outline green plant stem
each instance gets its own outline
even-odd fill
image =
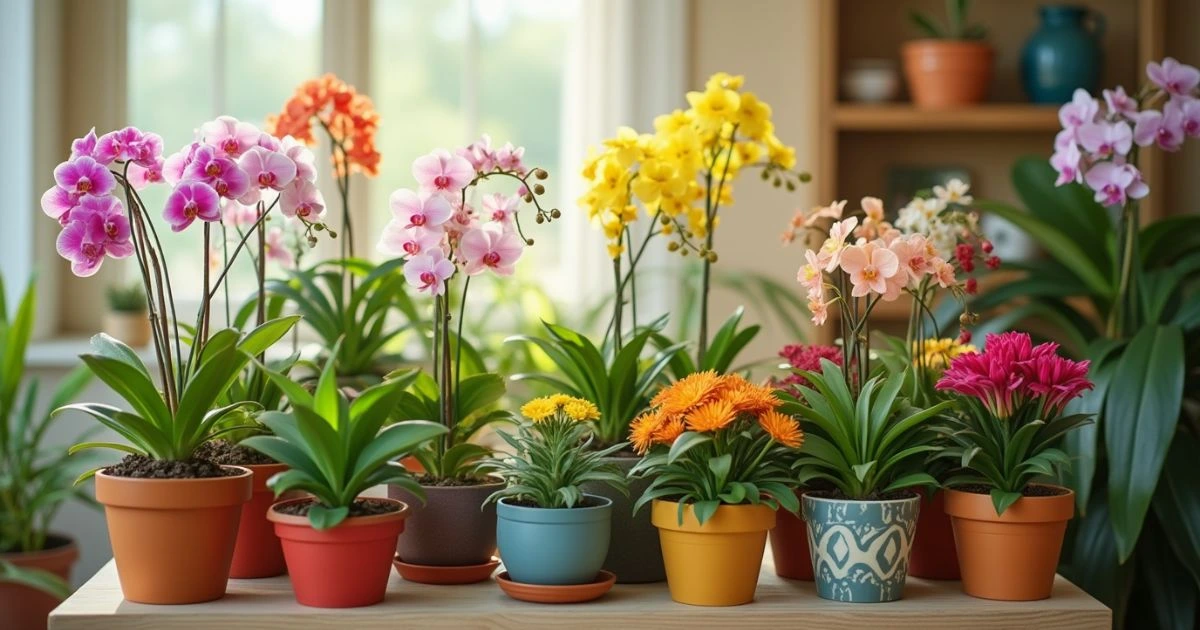
[[[222,248],[223,262],[224,266],[229,266],[229,260],[228,237],[226,224],[222,222],[221,227]],[[229,285],[227,284],[223,288],[225,301],[225,323],[226,327],[232,326],[231,302]],[[259,299],[264,299],[260,290]]]
[[[459,315],[457,325],[456,351],[454,371],[454,383],[453,400],[454,408],[458,408],[459,399],[458,398],[461,384],[462,350],[464,344],[463,335],[467,297],[471,276],[465,276],[463,291],[460,297]]]
[[[202,279],[203,295],[208,296],[210,292],[210,279],[211,223],[204,221],[203,226]],[[197,339],[193,340],[193,345],[200,344],[208,338],[210,322],[210,305],[207,301],[201,306],[202,318],[201,323],[196,332]]]
[[[1136,246],[1140,220],[1140,211],[1138,201],[1129,200],[1123,208],[1120,233],[1121,245],[1120,258],[1121,264],[1119,281],[1113,307],[1110,311],[1106,329],[1106,336],[1111,339],[1121,339],[1135,327],[1138,304],[1136,288],[1133,276],[1134,263],[1137,256]]]
[[[618,255],[612,262],[613,269],[614,283],[618,288],[618,292],[614,299],[615,301],[612,322],[612,331],[614,348],[619,352],[622,346],[622,321],[624,306],[623,296],[620,291],[622,284],[621,261]]]
[[[697,358],[697,365],[702,365],[707,352],[708,338],[709,305],[711,290],[711,260],[708,255],[713,249],[715,233],[715,220],[719,211],[720,199],[727,178],[738,125],[734,124],[728,138],[728,148],[724,149],[726,160],[718,183],[715,200],[712,193],[712,171],[722,151],[719,141],[710,164],[709,170],[706,174],[706,235],[705,246],[706,254],[703,261],[699,347]]]
[[[636,298],[637,294],[636,283],[636,277],[633,273],[635,262],[634,254],[631,248],[627,248],[626,253],[628,257],[630,266],[630,271],[628,275],[630,279],[630,307],[632,323],[631,329],[636,331],[638,327],[637,322],[637,317],[638,311]],[[628,225],[624,228],[625,237],[631,245],[633,241]]]

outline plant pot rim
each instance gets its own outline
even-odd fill
[[[221,468],[239,470],[239,474],[216,477],[159,478],[145,478],[110,475],[103,469],[96,472],[96,477],[105,479],[111,482],[134,484],[149,486],[159,486],[167,484],[192,483],[209,483],[219,481],[226,481],[242,479],[251,476],[253,472],[245,465],[220,465]]]
[[[1013,523],[1027,523],[1050,522],[1069,520],[1074,517],[1075,503],[1075,492],[1069,488],[1055,484],[1034,483],[1029,485],[1063,489],[1064,493],[1047,496],[1023,496],[1006,509],[1003,514],[997,516],[990,494],[986,494],[946,488],[946,513],[952,517],[981,521]]]
[[[830,503],[880,504],[895,504],[923,500],[922,494],[911,490],[905,491],[911,493],[907,497],[895,499],[869,500],[846,498],[836,498],[815,496],[813,492],[824,492],[808,490],[802,494],[802,499]]]
[[[674,531],[717,534],[772,530],[776,523],[776,511],[764,504],[720,504],[716,512],[702,526],[695,517],[693,504],[685,504],[683,524],[678,521],[680,501],[653,499],[651,507],[651,520],[655,527]]]
[[[410,514],[411,508],[408,504],[398,500],[385,497],[371,497],[359,497],[360,498],[376,501],[382,501],[398,505],[399,509],[388,513],[365,516],[349,516],[337,525],[329,529],[320,531],[329,532],[345,528],[364,527],[404,519]],[[317,531],[312,527],[307,515],[302,516],[286,514],[278,512],[277,508],[284,505],[306,502],[316,502],[315,498],[307,496],[275,502],[267,512],[267,519],[274,523],[291,526],[304,527]]]
[[[64,555],[78,555],[78,544],[75,538],[64,532],[52,532],[47,533],[46,539],[48,544],[55,539],[62,543],[32,551],[18,551],[0,552],[0,561],[22,561],[36,560]]]
[[[952,47],[968,47],[972,48],[993,50],[992,45],[986,41],[940,38],[919,38],[903,42],[903,48],[914,48],[935,47],[939,48]]]
[[[613,503],[611,499],[597,495],[585,493],[583,496],[587,499],[602,502],[598,505],[569,508],[552,508],[530,507],[513,505],[507,502],[509,497],[501,498],[497,503],[497,512],[500,517],[515,521],[543,524],[571,524],[587,522],[591,522],[599,518],[605,518],[610,514]]]

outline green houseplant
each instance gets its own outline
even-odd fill
[[[904,71],[914,101],[919,108],[943,109],[978,103],[985,100],[992,74],[994,51],[984,40],[987,31],[984,27],[966,22],[971,0],[946,0],[947,21],[944,26],[928,15],[914,11],[910,13],[910,19],[921,34],[921,38],[904,44],[902,51]]]
[[[114,285],[107,288],[105,293],[108,306],[104,322],[104,330],[113,337],[121,340],[133,347],[145,347],[151,340],[151,334],[146,293],[142,285],[138,281],[125,285]]]
[[[70,593],[69,578],[71,568],[79,554],[73,539],[50,531],[51,522],[65,501],[88,498],[81,489],[70,484],[79,473],[80,462],[71,461],[66,454],[48,452],[43,443],[56,416],[36,410],[38,386],[36,380],[22,387],[26,348],[34,327],[36,297],[33,282],[29,284],[15,310],[10,314],[5,301],[4,281],[0,276],[0,472],[0,526],[0,617],[20,628],[45,628],[48,613]],[[61,380],[52,396],[49,408],[53,409],[74,399],[90,381],[90,371],[77,368]]]
[[[626,446],[619,443],[600,450],[588,449],[594,437],[594,422],[601,418],[599,409],[588,400],[557,394],[528,401],[520,410],[526,419],[518,424],[516,434],[501,433],[501,437],[514,450],[511,455],[498,456],[485,462],[485,467],[504,479],[505,486],[488,497],[487,503],[497,503],[497,537],[500,553],[507,570],[506,579],[522,584],[543,585],[573,585],[605,580],[597,577],[606,555],[610,535],[612,502],[602,496],[586,494],[582,488],[586,482],[604,483],[622,492],[626,491],[625,474],[614,465],[605,462],[605,456]]]

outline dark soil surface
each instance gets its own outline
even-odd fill
[[[584,496],[583,500],[572,508],[544,508],[532,500],[506,498],[505,503],[511,505],[521,507],[541,509],[572,509],[592,507],[599,507],[604,503]]]
[[[208,460],[197,458],[181,461],[155,460],[142,455],[128,454],[117,464],[106,468],[104,472],[109,475],[121,477],[159,479],[213,478],[236,475],[237,471],[222,468],[217,464]]]
[[[1058,496],[1068,493],[1066,489],[1057,487],[1041,485],[1028,485],[1023,490],[1022,495],[1026,497],[1039,497]],[[980,484],[966,484],[952,487],[955,490],[978,494],[990,494],[992,487]]]
[[[350,506],[349,517],[373,516],[398,511],[399,507],[396,503],[377,499],[367,499],[359,498]],[[310,501],[291,503],[273,509],[284,514],[299,516],[307,516],[314,502]]]
[[[195,457],[224,465],[251,465],[272,464],[279,463],[268,456],[248,447],[224,440],[217,440],[203,444],[195,453]]]
[[[425,474],[415,477],[419,485],[429,487],[471,487],[498,483],[498,479],[492,478],[478,477],[465,479],[453,478],[438,478]]]
[[[852,499],[839,490],[835,489],[828,490],[816,490],[809,492],[812,496],[829,499],[849,501],[888,501],[906,499],[917,495],[917,493],[911,490],[900,490],[884,493],[874,493],[864,498]]]

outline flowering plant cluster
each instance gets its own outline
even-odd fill
[[[779,367],[789,370],[789,374],[782,379],[774,379],[771,384],[778,389],[794,397],[801,396],[798,387],[810,383],[803,373],[821,370],[821,360],[828,360],[841,367],[842,353],[841,349],[835,346],[812,344],[814,345],[793,344],[784,346],[777,354],[787,362]]]
[[[617,444],[602,450],[588,449],[594,438],[594,422],[600,418],[600,411],[591,401],[562,394],[556,394],[531,400],[521,407],[521,413],[527,418],[518,424],[516,434],[499,433],[513,450],[512,455],[489,459],[481,463],[484,469],[504,478],[507,486],[489,496],[487,502],[508,498],[517,501],[527,501],[541,508],[571,508],[584,505],[584,495],[580,487],[587,482],[603,482],[627,494],[628,490],[624,474],[613,464],[603,462],[603,458],[623,448],[626,444]]]
[[[631,438],[634,448],[645,456],[631,471],[631,476],[653,478],[651,484],[635,506],[635,511],[652,499],[668,497],[679,501],[681,523],[685,504],[691,504],[699,523],[705,523],[722,504],[762,504],[795,512],[800,507],[793,491],[796,482],[789,468],[806,438],[795,417],[779,411],[782,401],[775,397],[773,387],[753,384],[738,374],[720,375],[709,370],[689,375],[661,389],[651,402],[651,408],[634,420],[631,426]]]
[[[998,515],[1021,497],[1035,476],[1054,476],[1058,468],[1069,465],[1069,457],[1056,446],[1058,439],[1068,431],[1090,421],[1090,414],[1063,415],[1066,404],[1094,386],[1087,376],[1089,361],[1071,361],[1058,355],[1056,343],[1033,344],[1028,333],[1010,332],[988,335],[984,352],[966,352],[953,359],[937,384],[938,389],[958,393],[965,412],[948,419],[949,425],[939,429],[952,443],[938,455],[953,461],[969,472],[950,478],[945,484],[983,484],[991,488],[991,496]]]

